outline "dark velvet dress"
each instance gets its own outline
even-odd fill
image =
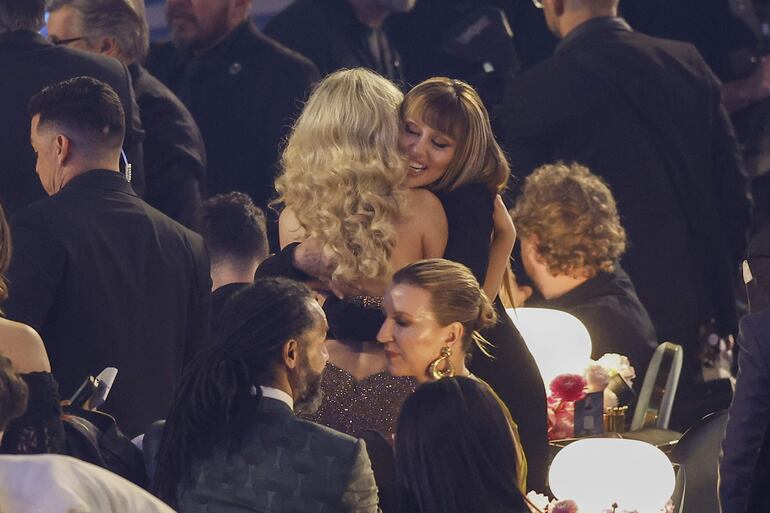
[[[498,298],[493,304],[500,319],[495,326],[481,333],[494,347],[489,350],[495,358],[490,358],[479,351],[473,352],[469,366],[471,372],[489,384],[510,411],[513,421],[517,424],[528,465],[527,490],[544,491],[548,468],[547,409],[544,385],[538,368],[523,339],[508,316]],[[469,267],[479,282],[483,284],[487,269],[493,222],[494,197],[483,184],[473,183],[450,192],[437,194],[447,215],[449,236],[444,258],[461,263]]]

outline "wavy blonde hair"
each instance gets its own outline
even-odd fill
[[[441,76],[427,79],[410,90],[406,95],[400,109],[400,115],[403,122],[408,117],[416,118],[431,127],[452,137],[457,145],[455,153],[443,176],[428,187],[435,191],[451,191],[461,186],[476,182],[484,183],[491,192],[500,193],[506,188],[510,173],[509,164],[493,133],[488,113],[480,97],[473,87],[462,81]]]
[[[406,165],[398,150],[399,120],[397,111],[404,96],[391,82],[371,71],[358,68],[333,72],[317,85],[294,126],[281,159],[282,170],[275,184],[278,195],[276,202],[292,210],[306,235],[322,241],[335,260],[332,281],[337,284],[355,285],[369,279],[380,280],[389,278],[391,271],[389,260],[396,242],[394,224],[403,214],[405,200],[401,185],[406,175]]]

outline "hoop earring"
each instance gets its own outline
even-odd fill
[[[438,380],[442,378],[454,376],[454,370],[450,361],[450,357],[452,356],[452,349],[448,346],[444,346],[440,352],[440,356],[431,362],[428,368],[428,373],[434,380]],[[440,368],[443,361],[443,369]]]

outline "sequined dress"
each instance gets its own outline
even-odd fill
[[[300,415],[304,418],[327,426],[352,436],[359,437],[367,430],[377,431],[389,439],[395,433],[398,416],[404,401],[415,390],[416,382],[413,378],[393,377],[386,371],[371,375],[359,381],[355,380],[351,374],[329,362],[326,367],[322,383],[324,401],[315,415]]]

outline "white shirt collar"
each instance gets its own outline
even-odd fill
[[[263,397],[267,397],[273,399],[278,400],[286,404],[293,412],[294,408],[294,402],[292,397],[288,394],[282,390],[276,388],[264,386],[260,386],[262,393]]]

